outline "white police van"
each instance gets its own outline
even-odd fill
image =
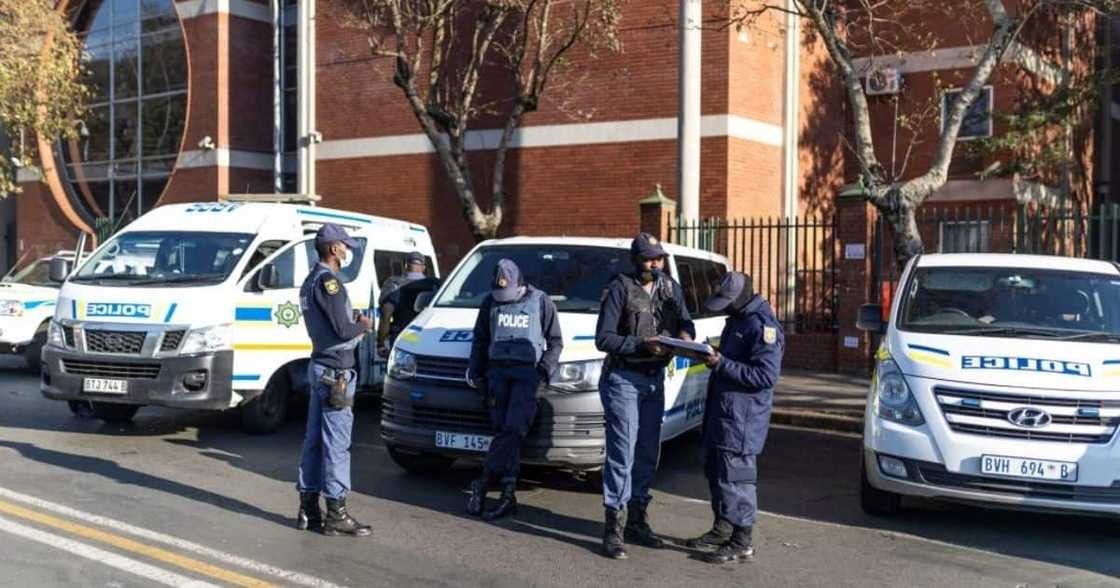
[[[53,400],[92,400],[95,414],[107,421],[127,421],[144,405],[209,409],[240,408],[243,425],[250,432],[271,432],[284,421],[292,390],[306,391],[306,365],[311,349],[299,303],[299,287],[318,259],[313,235],[325,221],[343,226],[361,245],[341,274],[355,310],[373,315],[381,283],[402,272],[407,254],[415,250],[428,257],[430,271],[437,271],[433,247],[426,228],[412,223],[301,204],[272,201],[240,201],[167,205],[141,216],[95,251],[63,284],[43,357],[42,395]],[[385,362],[379,359],[370,340],[359,346],[359,389],[380,388]],[[56,273],[65,276],[69,269],[60,267]]]
[[[413,472],[430,472],[448,468],[457,458],[481,459],[491,443],[491,426],[479,392],[470,388],[465,379],[477,310],[490,289],[494,269],[500,259],[509,258],[518,264],[527,282],[549,294],[557,307],[565,344],[555,378],[540,388],[538,415],[522,451],[523,462],[585,471],[600,468],[604,459],[604,413],[597,388],[604,358],[595,345],[595,331],[602,294],[609,280],[617,274],[631,272],[630,241],[618,239],[519,237],[479,243],[457,266],[427,307],[399,337],[391,354],[382,400],[382,438],[393,461]],[[701,306],[728,270],[727,259],[704,251],[666,244],[669,260],[667,271],[683,285],[687,307],[695,321],[698,341],[719,337],[725,321],[722,317],[703,315]],[[708,373],[704,364],[677,358],[667,370],[663,433],[664,441],[698,427],[702,421]]]
[[[1115,263],[1091,260],[1021,255],[954,254],[921,256],[911,261],[903,274],[888,317],[877,306],[867,305],[860,309],[860,328],[884,332],[865,417],[861,494],[863,509],[874,514],[894,514],[903,495],[1030,509],[1120,514],[1120,447],[1116,441],[1120,417],[1120,271]]]
[[[37,374],[41,366],[40,358],[42,349],[46,342],[50,320],[53,316],[61,282],[51,280],[49,268],[52,259],[74,260],[74,252],[61,251],[53,256],[37,259],[22,267],[15,268],[0,280],[0,353],[23,356],[29,370]]]

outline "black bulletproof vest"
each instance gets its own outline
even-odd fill
[[[619,276],[625,286],[627,295],[624,316],[619,326],[620,334],[642,338],[646,338],[660,335],[677,337],[680,329],[680,312],[677,308],[673,296],[672,282],[663,277],[658,280],[651,294],[646,291],[635,277],[629,275]],[[623,358],[625,364],[640,364],[644,367],[667,363],[666,359],[653,356],[643,349],[636,354]]]
[[[440,282],[435,278],[424,278],[407,282],[399,287],[399,303],[394,309],[390,329],[391,333],[396,334],[402,331],[419,313],[415,308],[416,301],[422,293],[436,289]]]

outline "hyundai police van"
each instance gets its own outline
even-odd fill
[[[54,313],[56,301],[61,283],[50,279],[49,269],[51,260],[56,258],[74,260],[74,252],[59,252],[55,256],[38,259],[23,267],[14,269],[0,280],[0,353],[23,356],[30,371],[38,373],[41,365],[40,356],[47,339],[49,323]]]
[[[884,332],[865,414],[861,494],[864,510],[876,514],[894,514],[905,495],[1030,509],[1120,514],[1120,446],[1117,441],[1120,412],[1120,275],[1117,264],[1092,260],[1020,255],[956,254],[921,256],[911,261],[903,274],[890,312],[885,316],[877,305],[860,308],[860,328]]]
[[[432,244],[426,228],[407,222],[301,204],[253,201],[197,203],[161,206],[140,217],[93,252],[62,286],[45,353],[41,391],[50,400],[92,400],[95,414],[106,421],[127,421],[144,405],[217,410],[239,407],[244,427],[251,432],[270,432],[282,423],[293,391],[306,391],[306,367],[311,348],[300,307],[299,290],[306,275],[318,261],[313,235],[324,222],[334,222],[348,231],[360,245],[340,275],[355,310],[374,314],[380,286],[389,277],[403,272],[407,253],[417,250],[427,257],[430,271],[437,271]],[[370,340],[357,348],[359,390],[380,388],[385,364],[377,355]]]
[[[473,329],[481,302],[490,291],[494,269],[500,259],[510,258],[519,266],[527,283],[546,292],[556,304],[565,342],[558,371],[539,389],[539,412],[523,447],[523,462],[579,470],[599,469],[604,459],[604,416],[598,388],[604,357],[595,347],[595,331],[602,294],[612,276],[632,271],[628,240],[581,238],[514,238],[484,242],[471,251],[450,275],[427,308],[402,333],[391,352],[382,402],[382,438],[392,459],[407,471],[430,472],[448,468],[457,458],[482,459],[492,439],[490,420],[480,392],[469,387],[466,380]],[[698,341],[719,337],[725,319],[702,314],[701,306],[728,270],[727,259],[704,251],[665,244],[669,257],[668,271],[683,287],[686,304],[695,321]],[[704,364],[677,358],[667,369],[662,440],[670,439],[698,427],[702,421],[708,373]]]

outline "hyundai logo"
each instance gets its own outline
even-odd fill
[[[1044,427],[1050,424],[1052,420],[1050,414],[1040,409],[1029,407],[1021,407],[1013,410],[1009,412],[1007,418],[1013,424],[1025,428],[1039,428]]]

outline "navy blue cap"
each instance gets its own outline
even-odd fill
[[[510,302],[518,299],[522,293],[522,286],[521,273],[518,267],[512,260],[506,259],[501,259],[495,268],[492,295],[495,301],[500,302]]]
[[[405,261],[410,264],[421,264],[426,265],[426,259],[424,255],[417,251],[414,251],[409,253]]]
[[[333,223],[326,223],[321,226],[316,235],[316,244],[324,246],[336,242],[341,242],[351,249],[357,249],[359,245],[357,241],[352,238],[346,233],[344,229]]]
[[[659,240],[651,234],[642,232],[631,242],[630,252],[632,256],[638,257],[644,259],[654,259],[664,257],[667,255]]]
[[[750,286],[749,278],[745,275],[739,272],[728,272],[722,279],[718,291],[704,302],[704,309],[708,312],[717,313],[725,310],[744,295],[744,290],[749,290]]]

